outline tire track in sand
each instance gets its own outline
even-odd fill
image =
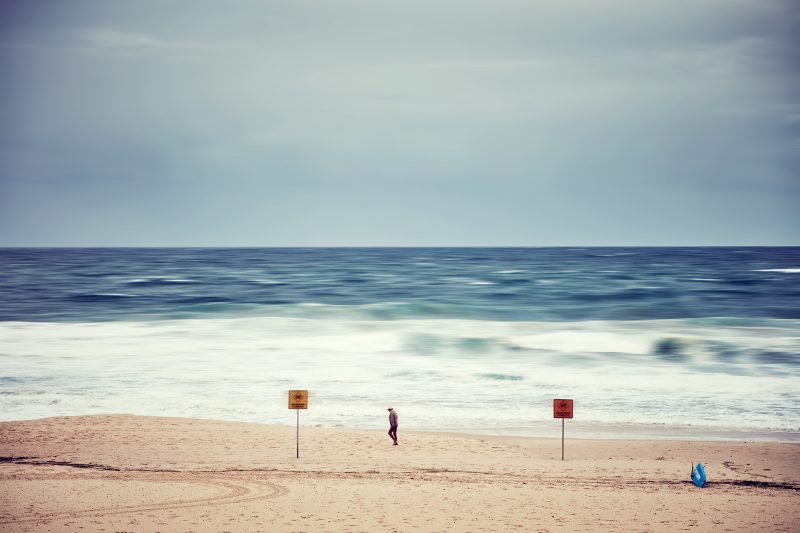
[[[187,499],[165,500],[161,502],[138,505],[127,505],[91,508],[65,512],[25,515],[9,519],[0,519],[0,526],[32,522],[46,522],[62,519],[74,519],[90,517],[98,517],[190,508],[199,506],[214,507],[282,497],[289,494],[289,490],[282,485],[258,479],[231,479],[223,476],[193,475],[189,473],[153,475],[133,476],[129,474],[124,477],[115,475],[93,476],[69,476],[76,480],[93,480],[122,482],[131,480],[152,483],[180,483],[215,486],[222,490],[220,494],[209,497]]]

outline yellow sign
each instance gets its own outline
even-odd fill
[[[308,399],[308,390],[290,390],[288,398],[288,405],[289,409],[307,409]]]

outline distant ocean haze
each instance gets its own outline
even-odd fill
[[[72,414],[123,412],[292,424],[285,396],[290,388],[310,389],[310,406],[301,416],[304,423],[327,426],[378,427],[385,425],[385,406],[397,407],[405,428],[544,435],[553,428],[552,398],[575,398],[574,430],[612,428],[618,436],[698,434],[776,435],[794,441],[800,426],[800,248],[500,248],[299,249],[3,249],[0,283],[0,414],[5,420]]]

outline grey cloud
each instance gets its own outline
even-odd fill
[[[60,2],[7,4],[0,25],[0,162],[1,244],[357,244],[664,244],[797,243],[798,227],[790,207],[797,198],[798,130],[797,72],[792,68],[792,28],[798,13],[789,2],[754,0],[701,0],[693,3],[587,0],[576,2],[427,3],[415,2],[240,2],[235,10],[213,2],[151,3]],[[675,213],[646,230],[640,220],[652,212]],[[103,219],[103,235],[90,230],[95,219]]]

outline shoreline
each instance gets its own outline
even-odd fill
[[[181,418],[122,415],[93,415],[0,423],[0,531],[109,531],[495,531],[613,531],[626,530],[669,531],[693,528],[740,531],[792,531],[800,521],[800,449],[798,443],[757,442],[609,440],[567,439],[565,461],[561,461],[561,438],[524,437],[399,430],[400,446],[392,446],[385,429],[300,428],[299,459],[296,455],[295,427]],[[703,461],[710,480],[703,489],[695,487],[689,479],[691,465]]]
[[[717,427],[702,428],[698,426],[677,426],[664,423],[644,424],[622,424],[587,422],[574,419],[566,421],[566,439],[572,440],[651,441],[743,442],[800,443],[800,430]],[[426,433],[459,436],[466,436],[551,439],[561,439],[561,425],[555,418],[551,424],[543,423],[523,428],[500,428],[484,429],[472,427],[456,428],[420,428],[408,429],[404,426],[404,432]],[[6,423],[39,421],[52,419],[103,416],[129,416],[145,418],[173,418],[177,420],[200,420],[212,422],[255,424],[260,426],[295,427],[294,423],[278,424],[246,420],[237,420],[166,415],[154,415],[119,412],[69,415],[56,415],[41,417],[0,420],[0,424]],[[299,427],[348,431],[371,431],[381,429],[379,427],[309,424],[303,424],[302,419]]]
[[[705,429],[695,426],[673,426],[666,424],[619,424],[574,422],[572,427],[566,426],[566,438],[578,440],[645,441],[747,442],[761,442],[800,443],[800,431],[794,431],[775,429],[763,429],[714,427]],[[547,439],[560,438],[560,426],[545,430],[539,428],[529,431],[504,428],[482,431],[476,427],[461,431],[445,430],[430,430],[435,433],[472,434],[486,436],[542,438]]]

